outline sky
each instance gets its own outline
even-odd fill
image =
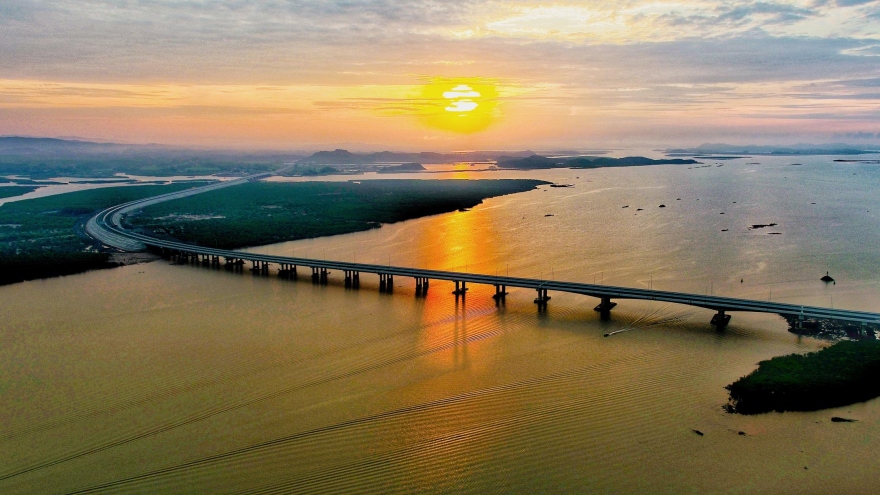
[[[252,149],[321,149],[343,147],[354,150],[583,149],[635,146],[688,146],[708,142],[771,144],[842,142],[867,145],[880,143],[880,0],[795,0],[763,1],[647,0],[554,2],[477,0],[212,0],[190,1],[152,0],[0,0],[0,135],[71,137],[102,141]]]

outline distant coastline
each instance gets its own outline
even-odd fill
[[[878,153],[878,150],[870,150],[842,143],[834,143],[813,145],[809,144],[803,144],[787,146],[749,145],[734,145],[719,143],[708,143],[692,148],[674,148],[665,150],[666,156],[698,156],[708,159],[723,159],[727,156],[736,155],[746,155],[741,157],[745,158],[750,155],[773,156],[802,156],[825,155],[856,155]]]
[[[536,155],[523,158],[505,157],[498,158],[497,167],[505,169],[518,169],[527,170],[561,168],[586,169],[614,167],[623,167],[657,165],[682,165],[697,164],[701,163],[692,159],[653,159],[637,156],[619,158],[603,157],[576,157],[556,158]]]
[[[301,160],[287,171],[287,175],[302,176],[314,176],[340,174],[347,175],[356,175],[368,172],[387,173],[428,172],[420,163],[438,163],[463,162],[494,164],[490,167],[473,170],[483,172],[507,169],[528,170],[536,170],[558,168],[584,169],[657,165],[679,165],[700,164],[694,159],[669,158],[655,159],[639,156],[616,158],[601,156],[574,156],[558,157],[538,155],[529,151],[513,154],[468,153],[464,154],[411,153],[398,153],[388,152],[365,154],[355,154],[343,149],[333,151],[322,151]]]

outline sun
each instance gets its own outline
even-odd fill
[[[497,106],[498,91],[493,81],[479,78],[432,78],[422,88],[420,99],[420,118],[427,126],[459,133],[475,133],[486,129],[499,117]]]

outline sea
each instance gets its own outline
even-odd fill
[[[318,493],[873,493],[880,480],[880,399],[822,411],[738,415],[725,412],[728,385],[774,356],[819,351],[830,342],[793,333],[777,315],[737,313],[723,332],[710,325],[712,311],[661,302],[620,300],[607,320],[594,311],[597,299],[552,291],[546,311],[536,307],[534,290],[512,289],[502,304],[493,300],[494,287],[471,285],[465,297],[455,297],[451,283],[432,280],[427,297],[416,297],[414,280],[395,277],[393,293],[379,293],[377,277],[363,273],[359,290],[344,287],[342,273],[331,273],[327,285],[314,285],[307,275],[296,280],[216,269],[161,261],[0,287],[0,494],[140,493],[247,494]],[[309,180],[537,178],[559,185],[486,200],[471,209],[400,222],[365,232],[246,248],[252,252],[678,291],[880,312],[880,155],[851,156],[753,156],[730,159],[702,158],[700,164],[613,168],[501,171],[470,163],[429,165],[427,174],[336,176]],[[856,421],[832,422],[834,415]],[[827,271],[835,283],[820,281]]]

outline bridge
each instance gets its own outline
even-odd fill
[[[87,222],[86,233],[106,245],[125,251],[155,250],[167,256],[211,266],[223,265],[238,270],[243,270],[247,264],[251,264],[250,271],[267,275],[271,264],[277,265],[279,276],[298,278],[298,269],[309,270],[313,283],[326,283],[331,271],[343,272],[346,287],[358,288],[361,273],[378,275],[380,292],[393,292],[394,276],[413,278],[416,283],[416,295],[426,295],[432,280],[441,280],[455,283],[455,297],[463,297],[468,290],[467,284],[478,284],[495,286],[495,300],[503,301],[509,288],[522,288],[535,290],[537,295],[535,302],[540,309],[547,307],[550,292],[564,292],[584,295],[599,299],[599,304],[594,308],[605,318],[617,304],[614,300],[650,300],[694,306],[717,311],[710,323],[720,329],[726,327],[731,318],[728,312],[747,312],[770,313],[797,319],[797,327],[802,327],[805,319],[828,319],[860,323],[864,331],[867,324],[880,324],[880,313],[818,307],[775,302],[627,287],[438,270],[268,255],[198,246],[180,242],[155,238],[126,229],[121,222],[124,215],[153,204],[262,179],[273,174],[260,174],[252,176],[134,201],[114,206],[100,212]]]

